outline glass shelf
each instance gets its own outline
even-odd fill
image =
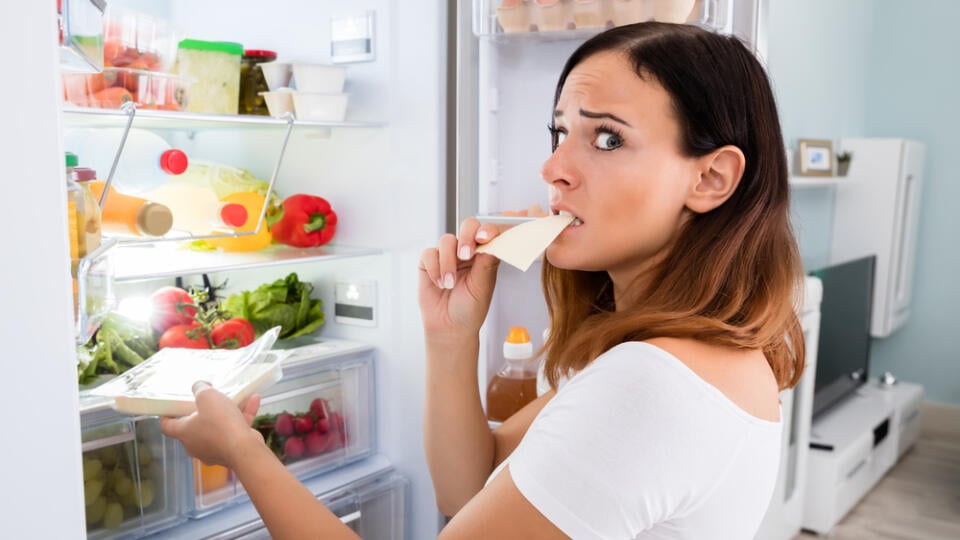
[[[379,249],[329,245],[313,248],[299,248],[276,245],[254,252],[199,252],[185,249],[172,243],[161,243],[152,245],[121,246],[114,250],[113,257],[115,282],[126,282],[234,270],[239,270],[376,255],[384,253]]]
[[[288,119],[254,115],[231,115],[192,113],[156,110],[138,109],[134,122],[137,127],[149,129],[234,128],[238,127],[251,128],[282,128],[288,125]],[[64,121],[74,127],[124,127],[129,116],[121,109],[104,109],[63,106]],[[386,126],[384,122],[321,122],[294,120],[293,125],[298,128],[317,129],[346,128],[377,128]]]

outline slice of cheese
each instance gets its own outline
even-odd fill
[[[515,267],[522,271],[526,271],[532,263],[553,241],[575,218],[569,215],[553,215],[524,223],[507,230],[496,237],[489,243],[478,246],[476,252],[490,254]]]

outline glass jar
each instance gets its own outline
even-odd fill
[[[263,72],[259,65],[263,63],[276,60],[277,53],[269,50],[245,50],[241,61],[240,74],[239,114],[264,115],[270,115],[261,92],[269,91]]]

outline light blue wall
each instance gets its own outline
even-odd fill
[[[860,0],[821,0],[789,1],[772,0],[770,4],[768,67],[778,96],[785,139],[790,146],[799,138],[837,139],[852,136],[913,138],[928,145],[914,288],[913,314],[907,325],[889,338],[873,340],[872,373],[890,371],[900,378],[924,384],[928,400],[960,405],[960,348],[955,337],[960,335],[960,279],[955,278],[960,267],[960,211],[955,207],[960,198],[960,180],[952,161],[960,150],[960,64],[957,59],[960,41],[955,22],[960,19],[960,3],[953,0],[930,0],[903,2]],[[833,199],[831,189],[794,190],[792,211],[806,268],[814,268],[828,261]]]
[[[960,208],[960,177],[956,163],[960,147],[960,35],[955,24],[960,18],[960,2],[953,0],[923,0],[906,2],[877,2],[883,6],[877,10],[868,76],[866,129],[870,136],[892,136],[910,138],[924,142],[927,148],[914,287],[914,309],[908,324],[891,337],[873,342],[872,362],[880,372],[887,369],[903,379],[923,382],[929,400],[960,405],[960,278]]]

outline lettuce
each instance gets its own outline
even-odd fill
[[[324,315],[321,300],[310,298],[313,288],[311,284],[300,281],[296,273],[291,273],[286,278],[262,285],[253,291],[244,291],[230,296],[224,301],[222,309],[236,317],[241,317],[252,323],[258,337],[264,332],[275,326],[281,326],[280,339],[287,339],[313,333],[324,324]]]

